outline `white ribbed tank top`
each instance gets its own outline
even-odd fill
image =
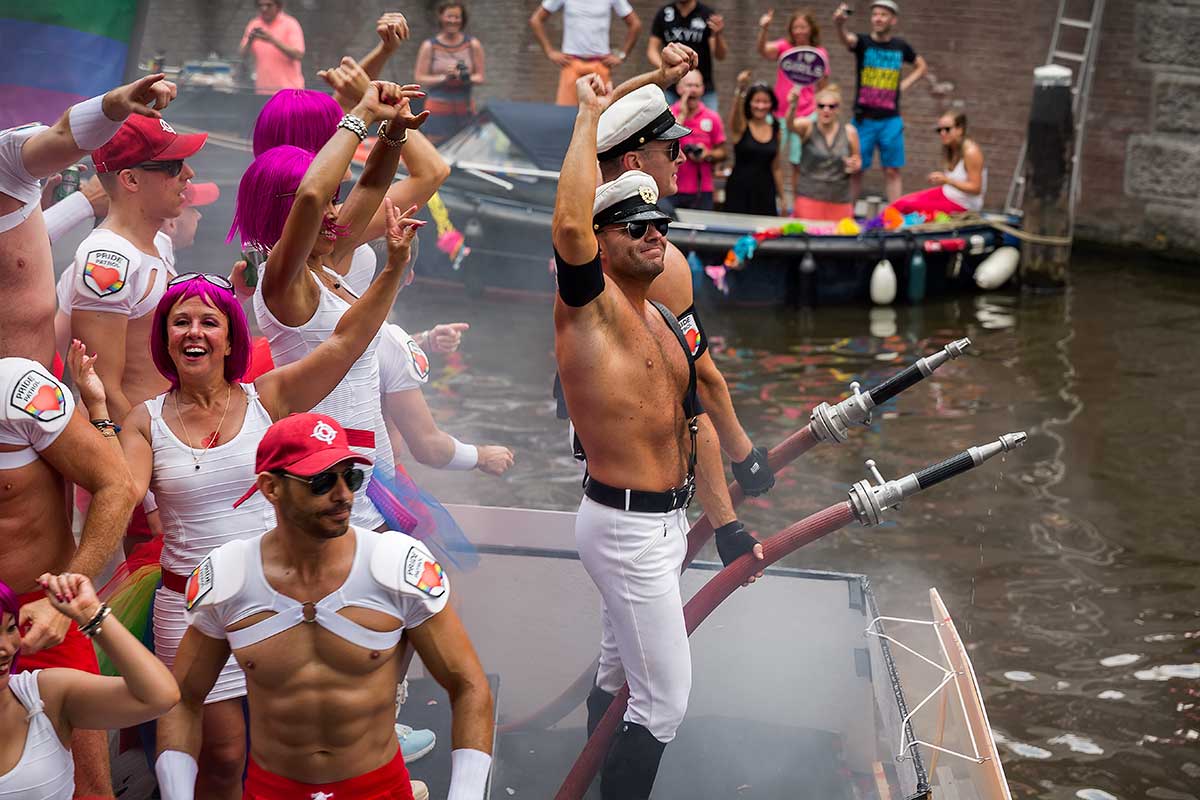
[[[363,466],[368,478],[356,494],[351,519],[352,525],[375,530],[385,521],[366,494],[373,468],[390,478],[394,475],[394,460],[381,409],[379,369],[376,354],[381,335],[378,331],[371,343],[342,380],[312,411],[329,415],[344,427],[375,432],[375,448],[353,448],[374,459],[374,467]],[[318,307],[308,322],[298,327],[289,327],[277,321],[267,307],[260,290],[254,294],[253,303],[258,325],[268,340],[273,360],[278,366],[294,363],[309,353],[331,336],[338,322],[350,305],[323,285],[306,267],[303,272],[318,285],[320,292]],[[342,280],[342,276],[327,270],[337,280]]]
[[[235,384],[233,391],[239,387],[246,393],[247,407],[241,430],[231,439],[210,448],[202,455],[199,449],[190,448],[173,433],[162,417],[168,392],[144,402],[150,414],[153,458],[151,486],[157,501],[164,532],[164,543],[160,562],[163,568],[180,575],[189,575],[208,553],[225,542],[259,535],[275,526],[274,508],[257,492],[235,510],[231,505],[256,481],[255,460],[257,447],[272,421],[259,399],[254,384]],[[198,471],[194,455],[200,457]]]
[[[22,754],[14,768],[0,776],[0,800],[71,800],[74,790],[74,765],[72,755],[62,744],[49,718],[45,713],[37,681],[41,669],[30,672],[13,674],[10,678],[9,688],[25,708],[29,725]]]

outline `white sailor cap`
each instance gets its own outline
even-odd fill
[[[651,84],[633,91],[611,104],[603,113],[598,122],[597,142],[598,160],[603,161],[631,152],[654,140],[674,140],[684,137],[692,131],[688,128],[678,124],[667,103],[664,93],[658,86]]]
[[[614,180],[600,185],[597,189],[593,209],[593,223],[595,231],[607,225],[641,221],[670,220],[669,216],[657,207],[658,192],[657,185],[652,176],[637,170],[632,170],[622,174]]]

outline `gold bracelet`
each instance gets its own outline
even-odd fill
[[[385,120],[380,126],[378,130],[379,137],[387,147],[394,148],[398,148],[402,146],[406,143],[408,136],[408,130],[406,127],[399,138],[393,138],[388,136],[389,122]]]

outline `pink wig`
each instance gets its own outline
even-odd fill
[[[258,116],[253,135],[253,152],[256,157],[275,147],[286,145],[296,146],[315,154],[324,146],[336,131],[336,127],[343,115],[342,109],[333,98],[318,91],[299,89],[284,89],[277,92],[264,106]]]
[[[154,313],[151,337],[151,353],[154,363],[160,374],[170,381],[172,389],[179,388],[179,376],[175,365],[168,351],[168,317],[176,304],[194,297],[199,297],[208,305],[224,314],[228,322],[230,353],[225,359],[224,378],[231,383],[241,381],[249,366],[252,344],[250,330],[244,313],[234,293],[198,277],[167,288]]]
[[[231,241],[239,234],[243,246],[269,250],[278,242],[291,209],[300,183],[314,158],[314,154],[299,147],[285,145],[269,149],[254,160],[240,181],[233,222],[226,241]]]
[[[4,582],[0,580],[0,620],[4,614],[12,615],[15,623],[19,618],[20,602],[16,593]],[[10,663],[10,673],[15,673],[19,654],[15,652]]]

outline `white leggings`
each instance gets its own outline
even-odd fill
[[[686,515],[683,509],[664,514],[629,512],[606,507],[584,496],[576,520],[576,542],[581,561],[601,594],[603,631],[597,685],[605,691],[615,694],[626,680],[630,687],[630,700],[623,719],[644,726],[661,743],[671,742],[686,711],[691,684],[691,660],[679,589],[679,576],[686,550]]]

